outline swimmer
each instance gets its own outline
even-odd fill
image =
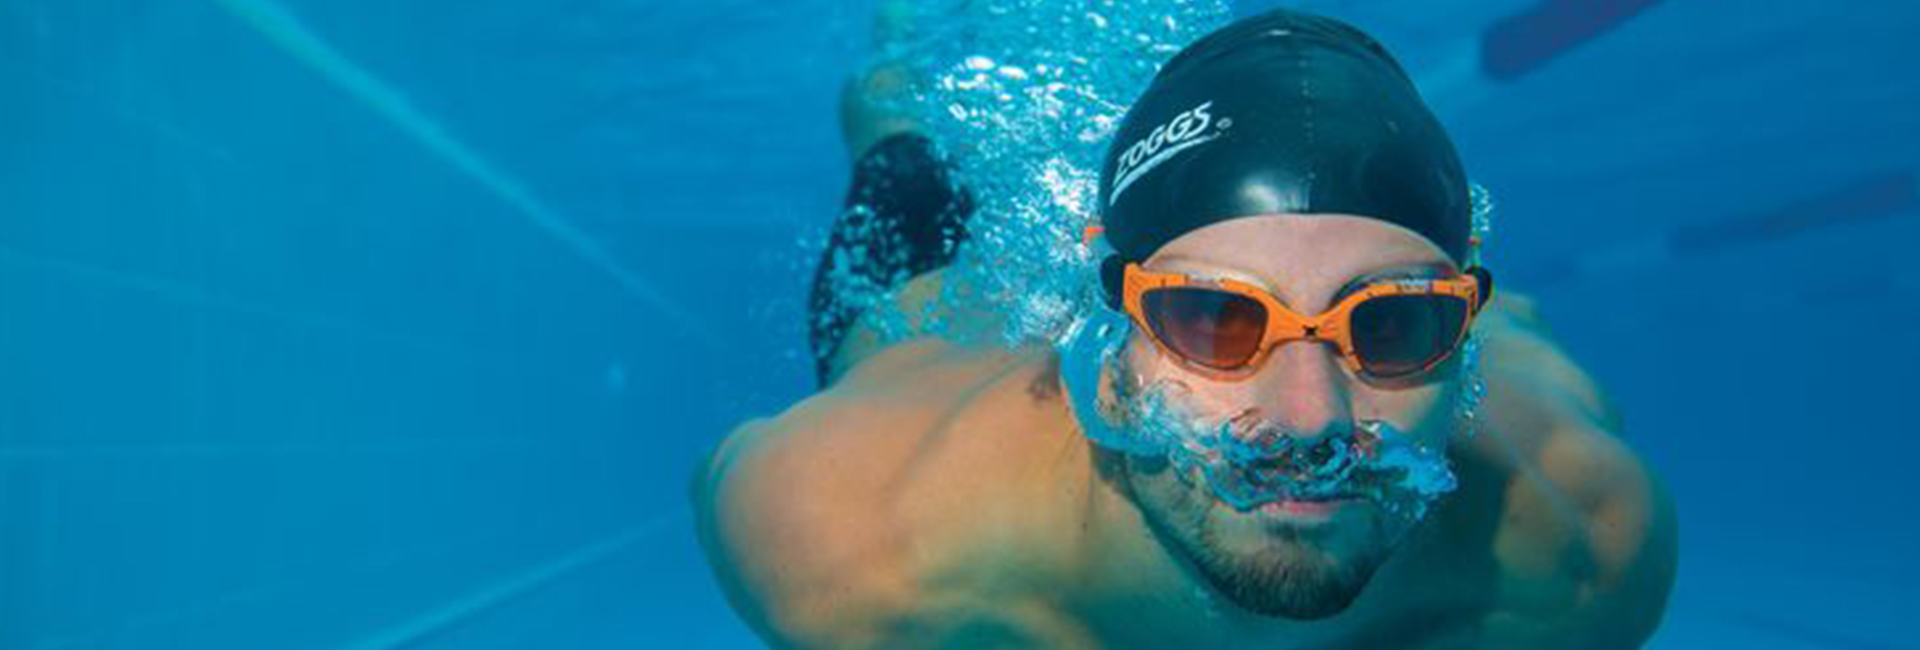
[[[1103,306],[1059,345],[989,350],[930,335],[882,345],[861,305],[838,304],[835,277],[899,286],[904,312],[937,294],[973,204],[938,147],[904,119],[848,130],[860,149],[847,225],[837,227],[815,288],[813,332],[823,390],[775,417],[744,423],[714,451],[693,484],[701,544],[735,611],[774,648],[1637,648],[1659,624],[1675,571],[1675,515],[1663,488],[1617,434],[1621,422],[1591,380],[1551,342],[1527,298],[1500,288],[1479,264],[1469,187],[1453,145],[1390,54],[1352,26],[1284,9],[1238,21],[1175,55],[1131,108],[1110,145],[1100,180]],[[991,322],[985,308],[952,319]]]

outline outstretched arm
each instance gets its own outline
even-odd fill
[[[1076,621],[1030,591],[968,576],[997,574],[993,561],[910,525],[898,513],[907,507],[860,479],[865,471],[845,450],[846,439],[879,424],[874,419],[834,405],[835,396],[811,399],[779,419],[749,423],[733,433],[695,477],[693,495],[702,546],[734,609],[770,645],[777,648],[889,649],[1084,649],[1096,647]]]
[[[1553,343],[1525,297],[1507,296],[1486,319],[1486,377],[1489,384],[1488,420],[1483,435],[1472,443],[1475,452],[1510,471],[1505,511],[1494,545],[1502,567],[1500,606],[1484,620],[1486,647],[1628,649],[1639,647],[1658,627],[1674,577],[1677,549],[1676,520],[1670,498],[1649,469],[1619,436],[1620,418],[1588,376]]]

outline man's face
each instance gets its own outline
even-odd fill
[[[1197,469],[1149,458],[1129,457],[1124,479],[1145,517],[1176,554],[1183,556],[1221,593],[1245,609],[1268,615],[1307,619],[1332,615],[1345,609],[1417,522],[1417,516],[1365,497],[1310,501],[1275,500],[1244,511],[1224,503]],[[1212,421],[1235,421],[1232,431],[1314,439],[1352,434],[1362,421],[1386,422],[1428,449],[1444,449],[1453,430],[1460,385],[1457,355],[1423,376],[1386,384],[1356,376],[1343,365],[1333,344],[1299,339],[1282,344],[1257,365],[1226,376],[1204,373],[1165,352],[1136,330],[1114,379],[1125,384],[1114,391],[1134,401],[1147,386],[1178,386],[1185,410]],[[1315,315],[1327,310],[1344,289],[1382,279],[1458,275],[1456,267],[1438,247],[1411,231],[1375,219],[1335,215],[1269,215],[1221,222],[1174,239],[1142,264],[1147,270],[1240,280],[1265,288],[1298,314]]]

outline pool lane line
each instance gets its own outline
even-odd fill
[[[1563,255],[1528,268],[1524,276],[1532,286],[1569,283],[1610,274],[1653,269],[1683,259],[1775,241],[1786,240],[1816,232],[1910,215],[1920,204],[1920,169],[1862,175],[1827,191],[1794,201],[1778,208],[1677,227],[1672,230],[1616,243],[1582,255]]]
[[[1491,79],[1504,82],[1515,80],[1544,66],[1556,58],[1619,27],[1633,17],[1663,0],[1545,0],[1530,8],[1497,20],[1484,31],[1480,43],[1481,70]]]
[[[1782,239],[1813,231],[1889,217],[1920,205],[1920,173],[1909,171],[1875,174],[1858,178],[1842,186],[1770,211],[1701,224],[1683,226],[1672,231],[1668,240],[1677,254],[1688,255]]]
[[[452,554],[469,553],[475,548],[497,544],[526,525],[525,521],[513,521],[464,535],[402,545],[384,545],[355,556],[357,562],[348,570],[329,572],[316,579],[294,576],[245,585],[209,596],[171,601],[157,609],[140,611],[87,631],[43,638],[29,650],[82,650],[116,646],[115,639],[176,640],[181,627],[200,629],[252,622],[245,617],[249,610],[285,606],[287,602],[321,601],[320,595],[356,586],[387,583],[370,579],[376,575],[388,581],[418,563]],[[247,648],[275,647],[267,639],[249,638],[236,647]],[[219,633],[233,636],[231,628]]]
[[[395,346],[419,353],[472,362],[517,363],[519,358],[500,352],[449,344],[445,341],[386,330],[364,323],[319,312],[299,312],[246,300],[198,285],[153,274],[116,269],[15,249],[0,243],[0,267],[11,267],[42,276],[54,275],[90,284],[103,290],[141,295],[157,301],[262,321],[311,335],[325,335]]]
[[[1449,124],[1472,120],[1473,110],[1512,83],[1538,71],[1569,52],[1621,27],[1663,0],[1543,0],[1532,6],[1494,20],[1477,34],[1464,34],[1434,48],[1433,63],[1409,71],[1433,112]]]
[[[1843,625],[1836,626],[1826,623],[1789,620],[1776,616],[1769,616],[1756,611],[1729,611],[1719,611],[1720,618],[1736,625],[1777,638],[1782,638],[1816,647],[1837,650],[1910,650],[1913,646],[1862,636]]]
[[[412,105],[402,93],[344,55],[274,0],[212,0],[288,55],[311,69],[395,126],[421,146],[477,182],[596,269],[605,273],[627,292],[673,321],[679,330],[708,347],[718,349],[721,343],[693,314],[667,297],[641,276],[624,265],[601,244],[541,201],[528,187],[490,163],[483,156],[448,132],[442,125]]]
[[[504,455],[512,454],[520,456],[560,447],[557,443],[501,438],[426,438],[343,443],[338,441],[317,440],[270,444],[194,443],[144,443],[0,445],[0,469],[8,463],[35,461],[121,461],[125,460],[158,461],[251,461],[266,458],[315,458]]]
[[[501,576],[475,589],[354,642],[341,646],[341,650],[395,650],[418,647],[445,632],[486,614],[518,598],[598,564],[687,519],[690,512],[683,508],[673,508],[646,521],[636,524],[517,572]]]

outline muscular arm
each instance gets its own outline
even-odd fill
[[[696,478],[693,493],[703,547],[735,610],[774,648],[945,648],[986,649],[1094,647],[1077,623],[997,568],[1008,563],[975,550],[949,532],[980,527],[927,525],[926,504],[918,488],[903,488],[898,468],[911,466],[897,441],[911,441],[913,417],[882,411],[857,397],[862,382],[856,379],[773,420],[752,422],[731,434]],[[945,518],[962,519],[966,513],[954,512]]]
[[[1489,423],[1474,447],[1510,471],[1505,513],[1494,546],[1502,568],[1500,605],[1484,620],[1483,638],[1488,648],[1586,648],[1608,650],[1637,648],[1658,626],[1673,579],[1676,556],[1676,527],[1672,504],[1654,476],[1617,435],[1621,422],[1590,379],[1551,342],[1523,297],[1500,306],[1488,323]]]

